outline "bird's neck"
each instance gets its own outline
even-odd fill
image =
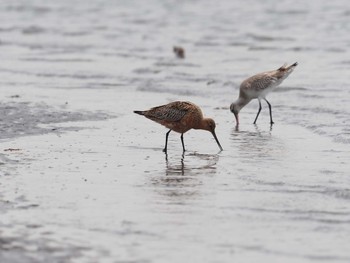
[[[194,126],[193,129],[195,129],[208,130],[208,127],[206,119],[205,118],[203,119]]]
[[[238,113],[243,107],[249,103],[251,99],[244,97],[240,96],[234,103],[235,107],[236,106],[238,110]]]

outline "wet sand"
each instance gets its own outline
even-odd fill
[[[12,263],[63,262],[211,262],[349,262],[350,221],[349,162],[350,123],[349,68],[349,11],[345,0],[328,2],[287,0],[214,2],[208,0],[179,2],[158,0],[142,1],[83,0],[33,1],[10,0],[0,5],[1,24],[0,31],[0,262]],[[184,137],[187,150],[183,156],[179,133],[170,133],[168,155],[162,153],[167,129],[131,112],[174,101],[189,100],[199,105],[206,116],[214,118],[217,124],[217,135],[224,149],[221,153],[211,133],[203,131],[189,131]],[[240,82],[253,74],[278,68],[284,63],[300,63],[296,69],[268,99],[272,103],[275,125],[270,129],[268,109],[264,104],[257,126],[251,124],[259,107],[256,100],[242,110],[240,128],[235,130],[234,117],[227,108],[237,98]],[[186,59],[175,58],[172,49],[175,44],[186,48]]]
[[[47,260],[59,262],[186,262],[229,262],[234,259],[240,262],[262,261],[304,262],[323,260],[330,262],[346,262],[350,260],[347,244],[349,233],[349,192],[346,185],[349,166],[347,162],[349,150],[343,146],[300,127],[289,125],[276,119],[276,124],[270,129],[267,112],[262,113],[258,125],[247,123],[246,119],[255,117],[255,108],[245,111],[242,126],[235,130],[232,114],[227,109],[215,108],[216,102],[209,99],[187,96],[186,99],[201,105],[205,115],[215,118],[217,124],[217,135],[225,151],[220,152],[210,133],[203,131],[189,131],[184,137],[187,150],[182,156],[180,137],[177,133],[170,134],[168,155],[162,152],[166,129],[131,112],[136,108],[143,109],[172,100],[174,95],[145,92],[124,92],[107,89],[100,91],[96,101],[96,91],[76,90],[70,94],[70,101],[95,99],[95,103],[78,112],[100,112],[105,117],[101,120],[60,122],[38,124],[42,129],[55,128],[52,132],[42,131],[35,135],[12,138],[1,141],[2,165],[0,206],[1,214],[1,262],[42,262]],[[123,100],[115,103],[115,96],[122,96]],[[58,93],[54,100],[58,98],[64,94]],[[19,150],[5,151],[10,148]]]

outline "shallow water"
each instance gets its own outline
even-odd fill
[[[349,190],[350,94],[348,72],[350,10],[345,0],[327,2],[313,1],[192,1],[123,1],[98,0],[92,1],[15,1],[0,4],[1,23],[0,28],[1,145],[0,162],[0,262],[233,262],[319,262],[349,262],[350,220]],[[162,152],[166,129],[131,112],[174,100],[190,100],[201,106],[205,115],[213,117],[217,124],[217,135],[224,149],[221,153],[211,134],[204,131],[190,131],[184,135],[187,152],[182,154],[179,134],[170,133],[168,155]],[[240,82],[249,75],[298,61],[299,66],[268,98],[273,105],[275,126],[269,126],[268,110],[265,104],[257,125],[252,125],[258,106],[255,100],[240,112],[241,125],[237,130],[228,106],[237,96]],[[186,50],[186,60],[176,59],[172,53],[172,45],[182,45]]]

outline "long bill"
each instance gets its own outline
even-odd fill
[[[221,151],[223,151],[223,149],[215,133],[215,131],[212,132],[214,138],[216,141]]]

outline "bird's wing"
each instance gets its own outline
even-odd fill
[[[263,90],[272,86],[278,83],[278,77],[270,74],[264,73],[253,76],[249,80],[249,87],[253,88],[257,90]]]
[[[147,117],[151,119],[160,121],[160,120],[164,121],[173,122],[180,121],[186,114],[189,110],[189,108],[185,105],[182,103],[171,103],[166,105],[165,105],[152,108],[152,109],[147,112]]]

